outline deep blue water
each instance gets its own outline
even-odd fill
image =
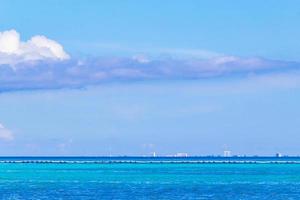
[[[78,157],[61,158],[57,157],[47,158],[28,157],[24,158],[10,158],[0,158],[0,183],[0,199],[116,199],[218,199],[222,200],[249,199],[270,199],[275,200],[300,199],[300,169],[299,158],[264,158],[260,157],[244,158],[214,158],[210,157],[184,158],[171,158],[117,157],[112,158]],[[254,163],[233,163],[237,161],[251,161]],[[210,164],[201,162],[210,160]],[[232,163],[222,163],[230,160]],[[282,163],[284,160],[285,164],[280,164],[272,162]],[[286,163],[294,161],[294,164]]]

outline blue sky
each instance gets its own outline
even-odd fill
[[[180,152],[186,152],[192,155],[222,154],[224,149],[230,149],[235,154],[253,154],[272,155],[278,152],[285,154],[300,155],[299,135],[300,109],[298,105],[300,98],[300,42],[299,37],[300,3],[296,1],[174,1],[42,1],[4,1],[0,5],[0,128],[1,155],[147,155],[154,151],[161,155],[170,155]]]
[[[1,2],[0,14],[1,20],[0,26],[1,30],[14,29],[20,32],[25,39],[37,34],[41,34],[58,41],[71,53],[99,55],[108,51],[113,51],[115,46],[122,48],[145,49],[160,48],[197,49],[209,50],[232,55],[247,56],[262,56],[277,59],[299,60],[299,49],[300,43],[298,39],[300,32],[298,24],[300,17],[297,0],[262,1],[257,0],[249,1],[192,1],[162,1],[157,0],[142,2],[128,0],[124,1],[73,1],[67,0],[62,2],[57,0],[40,2],[35,0],[23,1],[5,1]]]

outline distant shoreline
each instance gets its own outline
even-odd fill
[[[281,157],[269,156],[246,156],[240,157],[208,156],[197,156],[179,157],[159,156],[155,157],[137,156],[0,156],[0,163],[21,163],[52,164],[50,163],[57,164],[300,164],[300,156],[285,156]]]
[[[43,156],[38,156],[33,155],[35,156],[0,156],[0,159],[7,158],[155,158],[153,159],[158,158],[223,158],[234,159],[253,158],[279,158],[277,159],[284,158],[299,158],[300,160],[300,155],[298,156],[293,156],[286,155],[278,157],[279,156],[262,156],[258,155],[252,156],[217,156],[219,155],[213,156],[142,156],[136,155],[138,156],[132,155],[112,155],[88,156],[73,155],[59,156],[51,156],[53,155],[47,156],[49,155]]]

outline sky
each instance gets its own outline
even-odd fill
[[[300,108],[298,104],[300,100],[300,28],[297,24],[300,20],[300,2],[291,0],[265,1],[208,1],[188,0],[145,1],[129,0],[122,1],[36,0],[0,0],[0,155],[85,155],[151,155],[154,151],[158,155],[172,155],[182,152],[192,155],[222,155],[224,150],[229,150],[236,155],[274,155],[279,152],[285,155],[300,155]]]

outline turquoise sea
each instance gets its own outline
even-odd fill
[[[70,158],[28,158],[0,158],[0,199],[98,199],[196,199],[236,200],[241,199],[249,200],[254,199],[260,200],[267,199],[277,200],[300,199],[300,158],[210,158],[206,157],[190,158],[160,158],[126,157],[102,158],[98,157]]]

